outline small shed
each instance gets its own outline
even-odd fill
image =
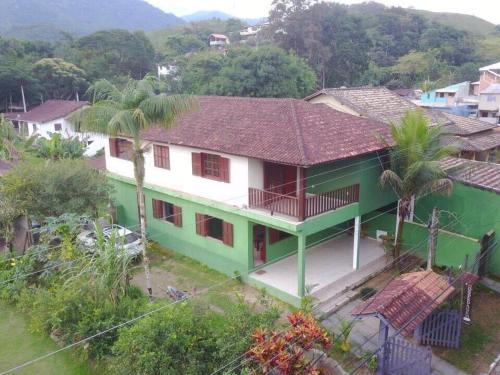
[[[378,341],[380,349],[377,353],[378,359],[378,369],[377,374],[392,374],[398,368],[398,373],[426,375],[431,373],[431,356],[430,349],[423,349],[395,335],[388,339],[389,325],[403,336],[411,336],[437,309],[455,290],[446,277],[438,274],[431,270],[422,271],[403,274],[393,280],[380,292],[355,308],[351,314],[360,318],[371,316],[376,316],[380,321]]]
[[[448,281],[447,277],[438,274],[431,270],[403,274],[393,280],[381,291],[374,296],[358,306],[354,309],[352,314],[358,317],[371,316],[377,316],[383,319],[395,329],[400,330],[403,336],[410,336],[419,325],[440,305],[453,293],[455,289]]]

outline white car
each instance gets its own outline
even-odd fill
[[[103,228],[103,232],[104,240],[108,242],[114,233],[115,237],[116,246],[123,246],[126,255],[135,258],[141,253],[141,239],[139,235],[124,227],[114,224],[114,225]],[[80,233],[77,238],[85,247],[92,249],[97,240],[97,235],[94,230],[87,230]]]

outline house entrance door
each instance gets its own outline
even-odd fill
[[[264,163],[264,186],[265,190],[284,195],[296,196],[297,190],[297,167],[271,163]]]
[[[266,227],[262,225],[254,225],[253,228],[253,266],[256,267],[265,263],[266,263]]]

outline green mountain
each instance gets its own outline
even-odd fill
[[[91,33],[100,30],[118,28],[130,30],[142,30],[149,31],[181,24],[185,21],[172,14],[166,13],[142,0],[54,0],[1,0],[2,8],[0,12],[0,35],[13,38],[37,40],[54,40],[61,36],[63,32],[79,36]]]
[[[495,25],[492,23],[478,17],[470,15],[456,13],[438,12],[433,12],[425,10],[408,9],[409,12],[415,13],[431,21],[434,21],[446,25],[454,27],[460,30],[467,31],[476,35],[487,35],[495,32]]]

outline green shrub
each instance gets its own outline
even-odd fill
[[[370,287],[366,287],[362,289],[361,288],[360,295],[361,299],[364,301],[375,295],[376,291],[377,293],[376,289]]]
[[[196,315],[191,306],[187,304],[169,306],[163,311],[155,313],[137,322],[134,326],[121,329],[119,333],[119,338],[113,348],[116,358],[112,361],[111,368],[113,373],[125,375],[140,374],[144,375],[161,374],[179,374],[192,375],[212,373],[216,365],[215,361],[217,349],[215,337],[208,324],[208,320]]]

